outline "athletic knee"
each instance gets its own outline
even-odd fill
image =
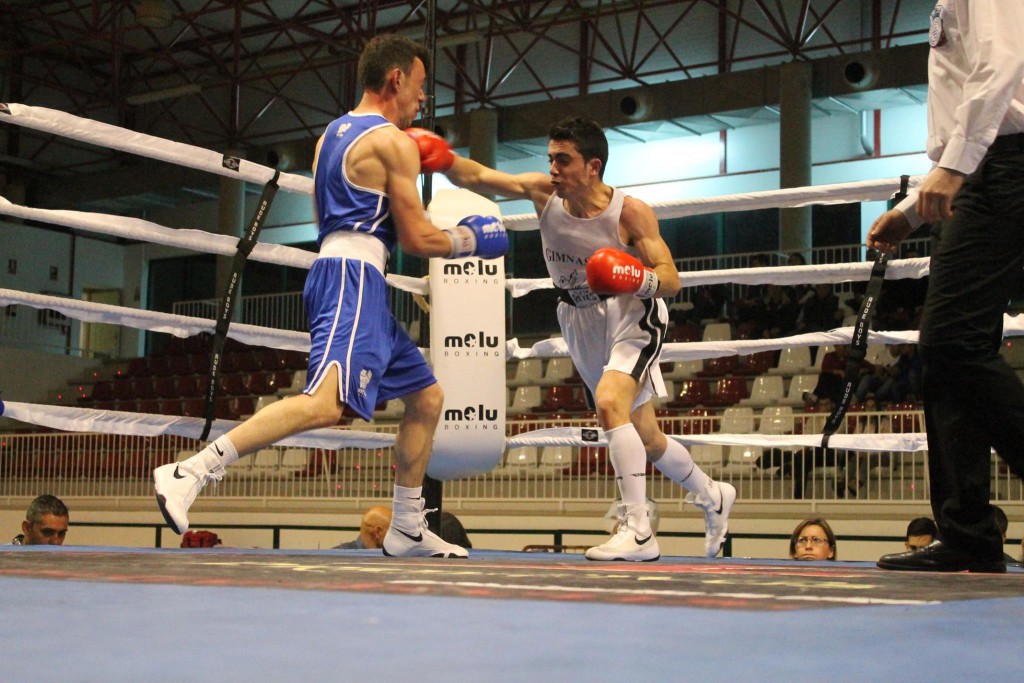
[[[341,421],[343,414],[344,406],[339,403],[331,404],[324,402],[311,402],[307,411],[308,421],[312,426],[312,428],[322,428],[334,426]]]
[[[439,384],[435,383],[407,397],[405,401],[406,411],[413,419],[439,420],[444,403],[444,393]]]
[[[621,424],[628,420],[628,405],[624,405],[623,401],[619,398],[607,393],[603,394],[599,393],[595,398],[595,406],[597,417],[599,421],[605,429],[612,428]]]

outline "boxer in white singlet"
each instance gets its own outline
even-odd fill
[[[552,126],[549,136],[549,173],[507,174],[458,156],[445,174],[455,185],[480,193],[532,200],[538,215],[547,268],[560,295],[557,317],[571,356],[589,392],[602,427],[605,431],[621,497],[619,528],[607,542],[586,551],[590,560],[654,561],[661,555],[646,512],[646,462],[651,461],[661,472],[690,491],[687,498],[704,511],[706,526],[705,553],[710,558],[718,554],[726,538],[729,513],[737,495],[731,484],[713,481],[696,465],[684,445],[667,438],[658,425],[651,398],[665,393],[658,362],[667,324],[667,310],[662,298],[674,296],[681,288],[670,250],[661,236],[656,218],[650,206],[602,182],[608,154],[607,140],[599,124],[584,118],[569,118]],[[596,292],[587,279],[601,283]]]

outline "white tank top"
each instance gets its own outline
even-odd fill
[[[615,187],[609,204],[601,214],[592,218],[576,218],[564,210],[562,200],[553,193],[541,213],[539,223],[545,262],[554,286],[565,291],[577,306],[582,307],[596,303],[602,299],[588,289],[585,268],[586,262],[596,250],[606,247],[616,248],[634,256],[639,254],[634,247],[624,245],[619,237],[619,221],[626,194]]]

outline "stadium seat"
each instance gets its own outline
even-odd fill
[[[565,385],[552,385],[544,388],[543,397],[540,404],[534,410],[538,412],[561,412],[578,412],[586,409],[586,404],[579,386]]]
[[[808,347],[786,347],[780,353],[779,360],[777,366],[767,371],[771,374],[776,374],[788,376],[796,375],[805,372],[811,365],[811,361],[810,352]]]
[[[702,341],[706,342],[715,341],[727,341],[731,340],[731,329],[729,323],[710,323],[704,327]]]
[[[791,378],[789,388],[785,398],[779,401],[780,404],[794,406],[802,406],[804,403],[803,394],[806,392],[813,392],[818,380],[818,375],[814,374],[799,374]]]
[[[697,372],[697,377],[714,378],[721,377],[733,374],[738,366],[738,357],[735,355],[721,357],[704,359],[702,371]]]
[[[768,372],[775,365],[775,353],[772,351],[763,351],[739,356],[737,366],[732,374],[747,376],[758,376]]]
[[[714,430],[714,423],[713,414],[711,410],[703,408],[693,408],[688,411],[682,423],[681,434],[687,435],[711,434]]]
[[[747,406],[761,407],[774,404],[785,397],[784,388],[783,376],[762,374],[754,378],[753,385],[749,397],[741,400],[739,404]]]
[[[688,379],[696,377],[698,372],[703,369],[703,361],[698,359],[692,360],[669,362],[662,362],[661,366],[663,378],[673,380]]]
[[[737,404],[739,401],[749,396],[745,378],[737,377],[724,377],[717,381],[714,393],[711,398],[707,401],[707,405],[716,406],[729,406]]]
[[[754,432],[755,421],[753,409],[749,407],[737,406],[734,406],[724,409],[719,427],[719,431],[724,434],[749,434]]]
[[[254,475],[261,475],[269,477],[275,477],[279,474],[280,462],[280,451],[276,448],[265,448],[257,451],[252,457],[252,471]]]
[[[564,474],[569,472],[574,460],[573,451],[572,447],[566,446],[546,446],[541,449],[539,471],[546,474]]]
[[[572,361],[569,357],[556,357],[549,360],[542,380],[539,384],[546,385],[553,385],[577,382],[577,384],[580,380]]]
[[[516,387],[527,385],[537,385],[542,381],[543,375],[543,364],[541,358],[528,358],[516,361],[515,366],[515,371],[513,377],[507,382],[508,386]]]
[[[710,386],[707,379],[696,379],[684,380],[679,383],[679,390],[675,398],[666,405],[672,408],[684,408],[695,407],[709,403],[711,396]]]
[[[539,463],[539,457],[537,447],[517,447],[509,450],[506,456],[504,466],[500,468],[500,474],[515,476],[523,476],[532,470],[536,469]]]
[[[302,448],[286,448],[281,456],[280,467],[280,476],[285,477],[291,477],[298,476],[305,471],[308,465],[309,456],[306,449]]]
[[[521,386],[516,389],[510,406],[508,410],[509,414],[514,415],[521,415],[531,413],[541,402],[541,388],[538,386]]]
[[[758,433],[767,435],[790,434],[794,433],[795,429],[795,422],[793,412],[791,406],[771,406],[763,409],[760,420],[758,429]]]

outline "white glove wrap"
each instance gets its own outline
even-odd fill
[[[645,299],[652,298],[655,294],[659,286],[660,282],[655,272],[649,269],[645,269],[643,282],[634,294],[638,298]]]
[[[451,241],[451,248],[447,258],[461,258],[470,256],[476,253],[477,243],[476,237],[472,229],[466,226],[458,225],[452,228],[443,230]]]

